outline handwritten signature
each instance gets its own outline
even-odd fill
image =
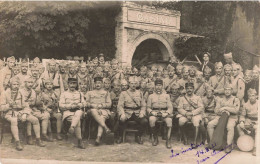
[[[203,150],[198,150],[195,155],[195,156],[200,157],[201,154],[205,154],[209,152],[211,152],[211,153],[210,156],[208,156],[200,160],[197,160],[197,164],[203,163],[204,162],[208,160],[209,158],[210,160],[210,157],[214,156],[219,153],[223,151],[224,150],[225,150],[230,147],[232,149],[228,152],[227,152],[220,158],[215,162],[213,163],[216,164],[218,163],[229,154],[233,151],[232,150],[237,146],[235,144],[233,147],[233,144],[230,144],[223,148],[218,151],[217,150],[213,150],[209,151],[211,150],[209,148],[201,149]]]
[[[205,145],[204,142],[201,142],[201,143],[197,145],[193,144],[190,144],[192,145],[188,148],[183,150],[183,147],[182,150],[180,153],[174,153],[174,151],[172,148],[171,151],[172,155],[170,157],[172,158],[178,156],[182,154],[185,154],[187,152],[197,148],[203,145]]]

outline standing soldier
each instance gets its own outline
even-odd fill
[[[113,82],[114,79],[121,79],[124,77],[120,77],[121,75],[121,74],[118,69],[119,69],[118,66],[118,61],[115,59],[114,58],[111,62],[111,69],[112,67],[110,74],[110,76],[109,77],[112,82]]]
[[[195,66],[193,65],[191,66],[190,66],[188,71],[189,71],[190,82],[195,82],[196,81],[197,71]]]
[[[248,100],[248,96],[247,92],[249,89],[250,88],[255,88],[253,87],[254,83],[253,85],[254,82],[252,80],[252,70],[246,70],[244,76],[245,74],[244,78],[245,82],[244,80],[245,84],[245,88],[244,97],[244,102],[247,102]]]
[[[44,106],[49,113],[51,118],[56,118],[57,122],[56,120],[57,138],[58,140],[62,140],[61,133],[62,119],[62,115],[58,107],[59,96],[60,94],[55,93],[54,89],[53,88],[53,81],[50,79],[44,79],[44,89],[41,96]],[[49,120],[49,124],[48,129],[50,133],[50,139],[52,139],[52,132],[51,127],[51,123]]]
[[[240,136],[245,134],[244,133],[243,130],[247,129],[248,130],[254,130],[255,132],[255,145],[252,153],[255,157],[256,155],[256,145],[257,135],[258,117],[258,106],[257,93],[255,89],[251,89],[251,87],[248,91],[248,95],[249,99],[243,106],[242,113],[241,111],[241,116],[239,122],[238,128],[239,134]]]
[[[21,72],[17,75],[15,75],[19,78],[21,86],[20,84],[21,89],[22,88],[24,87],[24,81],[25,77],[29,74],[28,71],[28,63],[26,61],[22,61],[21,66]]]
[[[15,59],[12,55],[12,57],[7,58],[7,65],[3,68],[0,70],[0,94],[9,87],[9,82],[12,76],[12,68],[14,67],[15,63]]]
[[[59,93],[61,93],[68,90],[68,80],[67,67],[67,63],[64,61],[63,61],[59,63],[59,69],[58,73],[57,78],[55,78],[53,82],[54,86],[58,86],[59,88]]]
[[[109,119],[111,113],[110,112],[111,104],[112,104],[109,92],[104,90],[102,84],[103,86],[103,81],[102,77],[95,77],[94,80],[95,85],[95,89],[92,91],[87,92],[86,97],[86,107],[90,108],[91,114],[93,117],[97,122],[99,124],[98,129],[97,140],[96,138],[95,145],[99,146],[98,145],[100,144],[100,140],[103,133],[103,129],[104,129],[106,134],[110,133],[110,130],[105,123],[106,120]]]
[[[180,87],[180,89],[182,94],[185,94],[185,89],[184,91],[185,85],[188,81],[189,83],[190,76],[189,78],[189,74],[188,67],[182,67],[182,76],[177,82]]]
[[[232,144],[234,136],[234,128],[236,125],[236,124],[238,117],[237,115],[239,111],[240,105],[240,100],[234,96],[232,96],[232,85],[228,84],[226,84],[224,90],[224,97],[218,99],[217,104],[216,102],[215,114],[216,112],[219,116],[224,112],[226,112],[229,116],[226,128],[227,128],[227,144],[230,145]],[[207,127],[209,134],[209,135],[212,140],[214,129],[217,125],[220,117],[216,117],[216,118],[208,123],[208,127]],[[224,150],[229,153],[232,149],[232,147],[228,147]]]
[[[43,79],[39,77],[39,67],[37,66],[32,66],[30,69],[31,73],[31,77],[33,80],[33,84],[32,88],[36,93],[38,96],[39,94],[42,90],[43,85],[42,80]]]
[[[121,82],[121,89],[122,91],[126,91],[128,88],[128,82],[124,79],[122,79]]]
[[[152,94],[154,93],[154,83],[152,82],[148,83],[147,84],[147,92],[144,94],[143,94],[145,102],[147,103],[148,97]]]
[[[103,81],[104,86],[104,90],[110,92],[111,90],[111,82],[109,78],[104,78]]]
[[[36,101],[37,97],[36,92],[32,89],[33,85],[33,81],[32,77],[28,76],[25,79],[25,87],[20,90],[20,92],[22,96],[23,101],[26,103],[26,113],[22,115],[22,119],[26,119],[28,122],[29,123],[27,127],[28,142],[29,146],[33,144],[31,130],[31,123],[33,126],[34,132],[36,136],[36,144],[41,147],[43,147],[45,146],[40,139],[40,126],[39,121],[36,116],[33,115],[34,113],[33,109],[36,110]],[[43,135],[45,135],[45,138],[48,138],[46,132],[47,134],[47,130],[49,115],[44,113],[42,119],[44,120],[42,124],[43,127],[42,128]],[[28,127],[29,125],[29,129]]]
[[[157,146],[158,145],[158,141],[157,130],[155,126],[157,120],[162,119],[166,123],[167,127],[167,131],[166,146],[167,148],[171,148],[171,138],[172,118],[169,116],[171,116],[173,112],[171,100],[169,95],[163,92],[163,82],[161,79],[157,79],[154,83],[155,83],[155,92],[148,97],[147,104],[147,111],[149,114],[150,115],[149,120],[150,126],[152,130],[153,138],[153,146]]]
[[[87,86],[89,87],[88,90],[90,90],[90,86],[94,85],[90,83],[93,81],[91,80],[88,74],[87,66],[85,62],[82,62],[79,67],[79,70],[77,76],[79,85],[81,82],[82,81],[87,81]]]
[[[103,74],[105,78],[109,78],[110,64],[107,60],[104,64],[103,69]]]
[[[180,79],[182,78],[182,71],[184,66],[183,65],[179,63],[176,67],[176,74],[179,80]]]
[[[53,80],[58,77],[55,77],[58,75],[56,69],[56,64],[57,64],[55,60],[56,59],[51,59],[47,64],[47,71],[46,69],[42,76],[43,79],[51,79]]]
[[[78,64],[76,63],[70,63],[69,66],[68,78],[73,78],[77,79],[78,82],[77,71],[78,73]]]
[[[194,89],[195,87],[194,94],[195,94],[201,97],[205,95],[206,91],[206,89],[208,85],[205,81],[205,79],[204,79],[202,74],[201,74],[197,75],[197,76],[194,82]]]
[[[211,77],[213,72],[211,68],[207,66],[206,66],[203,71],[203,76],[206,82],[208,82],[210,78]]]
[[[239,98],[239,99],[241,103],[244,97],[245,88],[245,84],[244,80],[241,76],[240,74],[239,76],[240,65],[234,64],[233,67],[233,76],[232,80],[233,90],[233,95],[238,98]]]
[[[140,75],[141,81],[145,81],[148,82],[147,73],[147,67],[146,66],[142,66],[140,69]]]
[[[178,111],[181,116],[179,119],[179,125],[183,135],[184,133],[184,144],[189,144],[187,143],[186,128],[186,123],[190,120],[193,124],[195,128],[194,143],[192,144],[197,144],[197,140],[199,129],[200,124],[202,120],[202,114],[204,110],[203,104],[201,98],[198,96],[194,94],[194,84],[189,82],[188,81],[185,85],[186,93],[187,94],[182,97],[180,97],[178,109]]]
[[[225,85],[224,75],[222,75],[223,71],[223,64],[220,62],[216,62],[215,65],[215,72],[216,74],[209,79],[208,84],[213,87],[214,91],[214,94],[218,96],[222,96],[224,93],[224,83]]]
[[[145,115],[145,103],[142,94],[139,90],[136,90],[137,81],[135,76],[130,76],[129,81],[129,89],[125,91],[122,91],[119,98],[117,110],[118,110],[119,120],[120,121],[119,126],[120,124],[119,131],[119,138],[117,142],[117,143],[121,143],[122,139],[123,131],[126,126],[127,121],[135,121],[137,124],[138,132],[136,136],[135,137],[135,141],[140,144],[143,144],[142,135],[144,131],[144,128],[147,122],[146,118],[144,117]]]
[[[76,137],[78,140],[78,147],[82,149],[86,149],[82,140],[81,129],[81,124],[80,120],[82,116],[83,112],[82,110],[85,106],[85,102],[84,97],[80,92],[76,90],[78,82],[76,78],[68,78],[68,84],[69,90],[62,93],[61,94],[59,104],[60,110],[64,111],[63,112],[63,122],[66,118],[67,121],[71,122],[71,125],[69,129],[69,133],[73,134],[75,132]]]

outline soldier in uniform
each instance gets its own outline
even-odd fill
[[[28,71],[28,63],[23,61],[22,60],[21,67],[21,72],[17,75],[15,75],[19,78],[21,86],[20,84],[21,89],[23,86],[24,88],[24,81],[25,77],[29,74]]]
[[[218,99],[218,100],[216,103],[215,114],[216,112],[219,116],[224,112],[226,112],[229,116],[227,124],[227,143],[228,145],[232,144],[234,135],[234,127],[236,126],[237,120],[238,119],[237,115],[239,111],[240,105],[240,100],[234,96],[232,94],[232,85],[230,84],[226,84],[224,89],[224,93],[225,93],[224,97]],[[207,127],[209,134],[209,136],[213,136],[214,129],[217,125],[220,117],[216,117],[216,118],[209,122]],[[231,147],[227,147],[224,151],[229,152],[233,149]]]
[[[81,131],[81,122],[80,120],[82,116],[83,112],[82,110],[86,105],[83,94],[76,90],[78,82],[76,78],[68,78],[68,82],[69,90],[61,93],[59,104],[60,110],[64,111],[63,112],[63,122],[66,118],[67,121],[71,122],[70,128],[69,129],[69,133],[73,134],[74,132],[78,141],[78,147],[82,149],[85,149],[85,146],[82,140]]]
[[[185,88],[184,90],[185,86],[185,85],[188,81],[189,83],[190,76],[189,78],[189,74],[188,67],[182,67],[182,79],[181,77],[178,81],[177,79],[177,82],[180,87],[181,93],[184,94],[185,94]]]
[[[140,84],[140,88],[138,89],[142,92],[143,96],[147,91],[147,82],[145,81],[141,81],[139,82]]]
[[[44,79],[43,84],[44,82],[44,89],[41,95],[41,98],[43,102],[46,111],[49,112],[51,118],[55,118],[56,120],[57,138],[58,140],[62,140],[61,134],[62,120],[62,114],[58,108],[59,94],[55,93],[54,89],[53,88],[53,81],[50,79]],[[49,120],[49,123],[48,130],[50,134],[49,134],[51,141],[52,139],[52,135],[51,124]]]
[[[50,79],[54,80],[58,74],[57,75],[56,64],[57,64],[55,60],[53,59],[51,59],[47,64],[47,70],[43,73],[42,78],[45,79]]]
[[[182,64],[178,64],[176,67],[176,74],[179,80],[180,79],[182,78],[182,74],[183,66]]]
[[[63,61],[59,63],[59,69],[57,77],[56,75],[57,79],[56,77],[53,82],[54,86],[58,86],[59,88],[59,92],[61,93],[68,90],[68,75],[66,71],[67,71],[67,66],[68,66],[66,62],[64,61]]]
[[[189,72],[190,82],[195,82],[197,73],[196,67],[193,65],[191,66],[190,66],[188,70]]]
[[[194,82],[194,88],[195,86],[194,94],[195,94],[201,97],[205,95],[206,91],[206,89],[208,85],[205,81],[205,79],[204,79],[202,74],[201,74],[197,75],[197,76]]]
[[[157,130],[155,126],[157,120],[159,119],[163,119],[167,126],[167,131],[166,146],[167,148],[171,148],[171,138],[172,118],[169,116],[171,116],[173,112],[173,109],[170,97],[168,94],[162,92],[163,90],[163,82],[161,79],[157,79],[154,83],[155,83],[155,92],[148,97],[147,104],[147,112],[148,112],[150,116],[149,119],[149,123],[152,130],[153,138],[153,146],[157,146],[158,145],[158,141]]]
[[[252,83],[252,88],[256,90],[257,94],[259,93],[259,68],[255,65],[252,71],[252,81],[251,79]]]
[[[36,93],[38,96],[39,94],[42,90],[43,87],[42,78],[40,78],[39,73],[39,67],[37,66],[32,66],[30,69],[31,73],[31,77],[33,80],[33,84],[32,88]]]
[[[78,78],[77,74],[78,70],[78,64],[76,63],[71,63],[69,66],[68,78],[76,78],[78,82]]]
[[[18,126],[18,121],[26,121],[26,117],[23,116],[23,120],[21,116],[25,113],[26,113],[24,109],[25,103],[23,102],[19,88],[20,84],[20,82],[18,78],[13,77],[13,78],[10,79],[10,89],[7,89],[1,96],[0,112],[4,112],[4,117],[7,121],[11,123],[11,131],[13,136],[15,140],[16,145],[16,149],[19,151],[23,150],[23,148],[21,144],[19,139]]]
[[[110,64],[108,61],[106,61],[103,66],[103,74],[105,78],[109,78]]]
[[[141,81],[145,81],[148,82],[147,73],[147,67],[146,66],[142,66],[140,69],[140,75]]]
[[[244,133],[243,130],[245,129],[250,130],[254,130],[255,132],[255,145],[252,153],[255,157],[256,155],[256,146],[257,134],[258,116],[258,106],[257,93],[255,89],[251,89],[251,87],[248,91],[247,90],[249,99],[245,104],[244,102],[243,107],[237,128],[238,128],[239,134],[240,136],[245,134]]]
[[[20,69],[21,69],[19,65],[17,65],[13,67],[12,71],[13,77],[19,74],[20,73]]]
[[[213,72],[211,68],[207,66],[206,66],[203,71],[203,76],[206,82],[208,82],[210,78],[211,77]]]
[[[249,89],[250,88],[255,88],[253,87],[252,76],[252,70],[246,70],[244,74],[245,89],[244,96],[244,101],[247,102],[248,100],[248,96],[247,92]]]
[[[109,77],[112,82],[113,82],[114,79],[121,79],[124,77],[119,77],[123,74],[119,72],[119,67],[118,69],[119,65],[118,67],[118,61],[115,59],[114,58],[111,62],[111,69],[110,76]]]
[[[241,103],[244,97],[245,88],[245,84],[244,80],[239,73],[240,65],[234,64],[233,67],[233,72],[232,70],[233,76],[232,80],[233,90],[233,95],[237,97],[237,99],[238,97]]]
[[[95,89],[92,91],[87,92],[86,97],[86,101],[87,105],[86,106],[90,109],[92,117],[96,120],[99,125],[98,128],[98,132],[97,137],[95,143],[97,146],[100,144],[100,140],[103,133],[103,131],[104,129],[106,134],[107,134],[111,132],[110,130],[105,123],[106,120],[109,119],[111,112],[110,114],[110,109],[112,104],[109,91],[105,91],[102,87],[103,87],[103,81],[102,77],[95,77],[94,80],[95,85]]]
[[[9,87],[9,81],[11,78],[12,76],[13,78],[12,73],[12,68],[14,67],[15,63],[15,59],[12,55],[12,57],[7,58],[7,65],[3,68],[0,70],[0,94]]]
[[[147,103],[148,98],[152,93],[153,95],[154,89],[154,83],[152,82],[148,83],[147,84],[147,92],[143,94],[145,102]]]
[[[204,111],[203,103],[202,102],[201,97],[198,96],[194,94],[194,84],[189,82],[188,81],[185,85],[186,93],[187,94],[182,97],[180,97],[178,109],[178,111],[181,116],[179,119],[179,125],[184,136],[184,144],[187,144],[186,127],[187,126],[185,126],[188,121],[191,121],[193,124],[195,128],[194,143],[195,144],[197,144],[197,139],[200,125],[202,120],[202,114]]]
[[[223,64],[220,62],[216,62],[215,65],[215,72],[216,74],[209,79],[208,84],[213,87],[214,91],[214,94],[218,96],[222,96],[224,93],[224,83],[225,85],[224,75],[222,75],[223,69]]]
[[[137,81],[135,76],[131,76],[129,79],[129,89],[121,92],[118,102],[118,106],[117,109],[119,117],[119,137],[117,143],[121,143],[122,141],[123,130],[126,126],[127,121],[131,120],[136,122],[137,124],[138,132],[136,136],[135,141],[140,144],[143,144],[142,135],[144,131],[145,126],[147,122],[146,118],[144,117],[145,115],[146,109],[145,102],[143,98],[142,93],[138,90],[136,90]]]
[[[31,130],[31,124],[32,124],[36,138],[36,144],[41,147],[43,147],[45,146],[40,139],[40,126],[38,118],[35,116],[33,115],[35,114],[33,110],[37,111],[36,104],[37,106],[39,102],[37,101],[36,103],[37,97],[36,92],[32,89],[33,85],[33,81],[32,77],[28,76],[25,79],[25,87],[20,90],[20,92],[22,96],[23,101],[26,103],[26,107],[24,110],[24,112],[21,117],[24,120],[28,121],[27,128],[27,134],[28,138],[27,142],[30,146],[31,145],[33,144]],[[49,115],[47,114],[40,119],[44,120],[42,124],[45,127],[42,127],[42,132],[44,136],[45,134],[45,138],[47,138],[47,130]]]
[[[89,87],[94,84],[91,84],[92,80],[90,78],[88,74],[87,66],[85,62],[82,62],[79,67],[79,70],[77,76],[79,85],[81,82],[81,81],[85,81],[89,82],[87,84]],[[90,90],[90,88],[87,89]]]
[[[121,89],[122,91],[126,91],[128,88],[128,82],[124,79],[122,79],[121,82]]]
[[[104,78],[103,81],[104,86],[104,90],[110,92],[111,90],[111,82],[109,78]]]

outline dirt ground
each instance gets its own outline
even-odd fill
[[[212,150],[206,153],[198,155],[199,157],[196,155],[197,151],[206,151],[203,145],[196,149],[194,149],[185,153],[181,153],[180,152],[189,148],[191,146],[185,146],[174,137],[172,141],[173,145],[173,153],[180,153],[180,155],[175,157],[172,157],[171,149],[167,149],[165,146],[166,141],[159,138],[159,145],[155,147],[151,145],[148,135],[144,136],[144,144],[140,145],[134,142],[134,135],[129,134],[126,139],[126,143],[111,145],[105,145],[104,143],[99,146],[94,146],[94,140],[83,140],[86,145],[86,149],[78,149],[75,145],[78,141],[71,135],[67,141],[63,140],[62,141],[46,142],[46,147],[41,148],[34,145],[24,145],[24,150],[19,152],[15,150],[15,145],[9,141],[11,141],[11,134],[4,134],[4,139],[0,149],[0,155],[2,159],[12,158],[19,159],[49,160],[70,161],[106,162],[142,162],[148,163],[152,162],[175,163],[192,163],[196,164],[201,163],[215,163],[225,155],[225,153],[221,152],[213,156],[212,155]],[[245,155],[251,159],[253,157],[250,152],[244,153],[239,151],[235,149],[231,153],[226,155],[219,163],[227,163],[224,161],[231,157],[235,154],[240,156]],[[206,158],[205,162],[202,161]]]

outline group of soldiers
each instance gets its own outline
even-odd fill
[[[35,58],[30,66],[27,60],[17,63],[14,57],[9,57],[0,72],[0,85],[1,103],[0,109],[4,118],[11,123],[11,131],[16,144],[16,150],[23,150],[18,133],[18,122],[27,122],[27,141],[29,145],[33,144],[32,134],[32,126],[36,137],[36,144],[41,147],[45,146],[42,140],[53,142],[50,118],[56,118],[56,140],[63,140],[61,133],[63,127],[68,127],[66,133],[74,134],[78,140],[78,147],[85,150],[85,146],[82,140],[82,118],[92,118],[98,123],[95,145],[99,145],[102,136],[114,133],[118,144],[122,143],[123,132],[129,121],[135,121],[137,130],[135,140],[138,144],[143,144],[142,136],[148,124],[152,138],[152,145],[155,146],[159,144],[157,121],[163,121],[166,126],[166,147],[171,148],[171,139],[173,119],[177,120],[184,144],[189,144],[187,139],[188,123],[192,123],[195,129],[193,143],[197,144],[200,130],[206,140],[206,133],[212,139],[214,130],[222,113],[226,112],[229,116],[227,126],[227,144],[232,144],[236,127],[240,135],[244,135],[244,131],[249,129],[255,131],[257,126],[259,71],[257,65],[251,70],[243,71],[241,66],[233,61],[231,53],[224,54],[225,63],[217,62],[213,65],[210,61],[211,53],[205,53],[200,68],[193,66],[186,66],[181,63],[175,64],[170,64],[164,68],[159,65],[155,65],[150,68],[143,66],[139,69],[128,66],[122,68],[117,60],[105,61],[103,55],[88,62],[70,61],[58,62],[52,58],[44,67],[39,58]],[[252,154],[255,154],[255,146]]]

